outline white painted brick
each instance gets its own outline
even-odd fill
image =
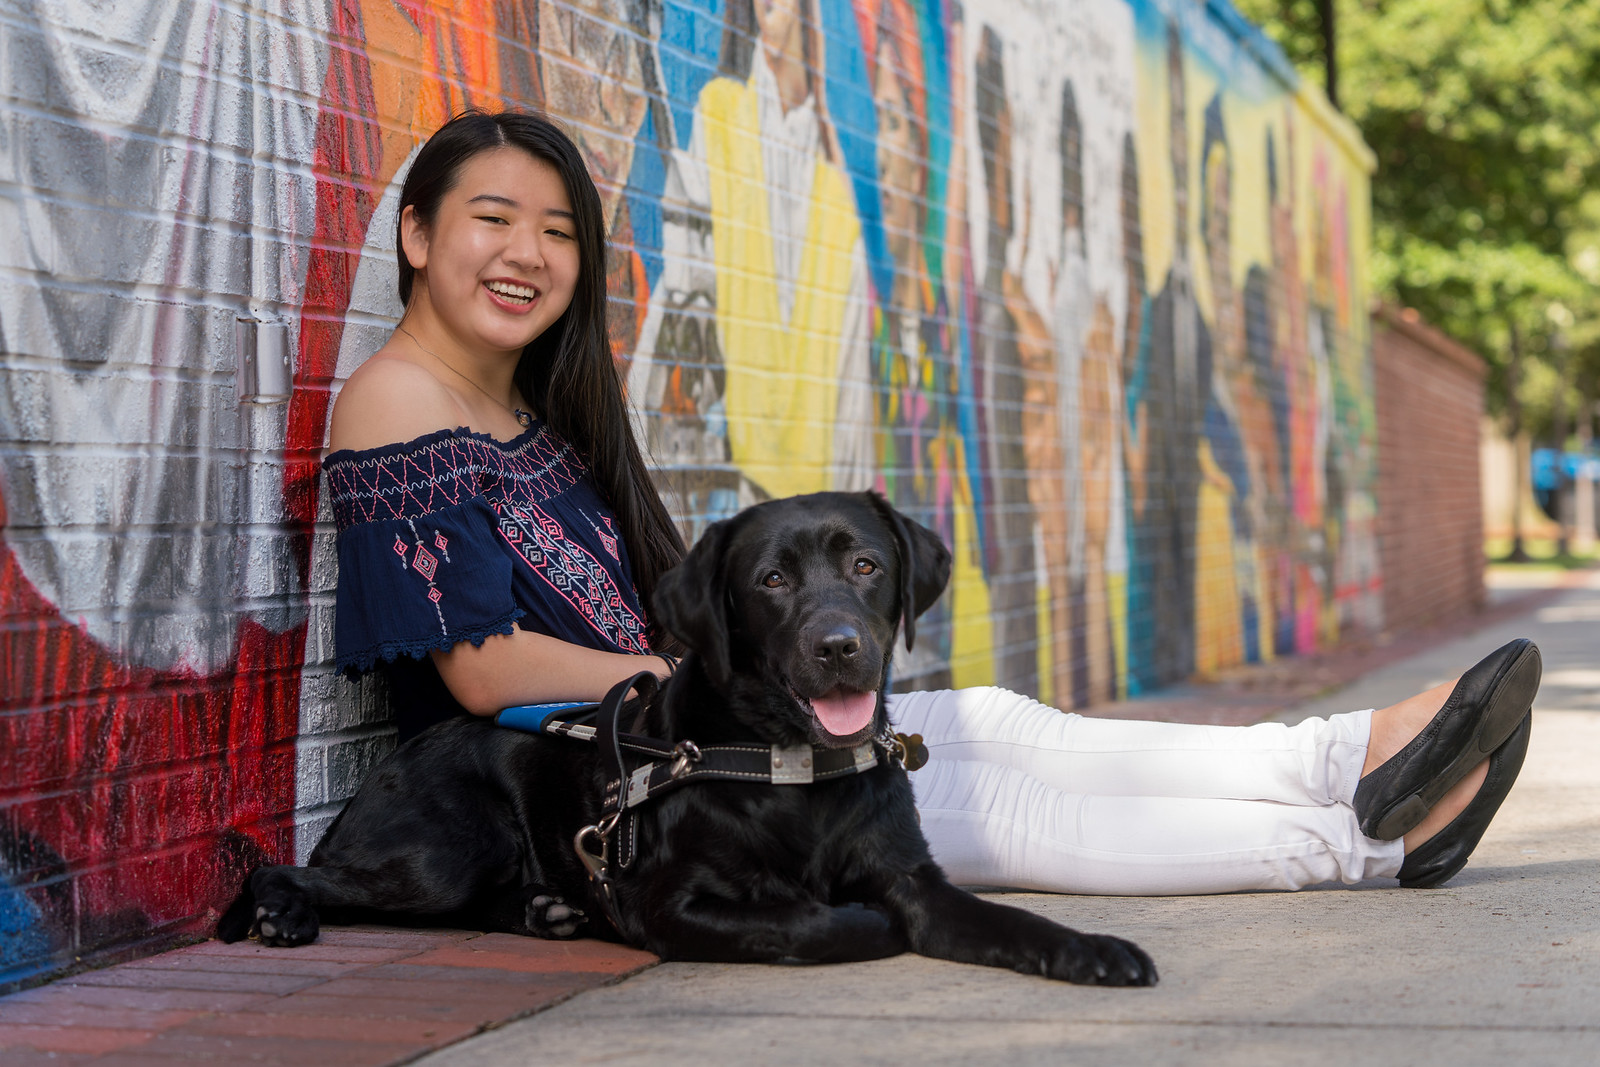
[[[306,716],[313,713],[307,708],[344,700],[354,700],[358,695],[357,687],[333,671],[328,664],[310,662],[306,666],[302,676],[302,690],[303,696],[301,732],[308,736],[327,732],[330,728],[313,721],[308,721]]]
[[[326,747],[327,786],[329,799],[341,800],[353,795],[372,768],[394,749],[394,735],[392,729],[381,732],[332,742]]]
[[[330,525],[319,523],[312,544],[312,557],[309,582],[309,590],[314,593],[331,593],[335,590],[337,582],[337,542]]]
[[[301,817],[297,817],[294,830],[295,840],[295,851],[293,862],[302,865],[308,861],[312,852],[325,833],[335,817],[336,813]]]
[[[288,537],[275,533],[271,527],[261,530],[243,529],[234,535],[235,551],[243,561],[252,583],[249,593],[255,599],[288,603],[299,598],[292,596],[299,590],[292,550]]]
[[[19,445],[47,446],[55,437],[49,402],[50,375],[40,371],[16,369],[8,366],[4,368],[9,399],[4,408],[5,422],[0,428],[4,430],[6,445],[13,448]],[[10,344],[12,335],[11,323],[7,321],[7,339]]]
[[[27,228],[19,191],[0,184],[0,269],[20,271],[49,270],[48,251],[34,247]]]
[[[381,698],[378,685],[367,679],[355,683],[328,670],[326,685],[317,685],[318,701],[302,706],[301,729],[306,735],[313,736],[363,728],[390,728],[387,701]]]
[[[287,441],[288,403],[240,405],[239,412],[248,436],[249,457],[252,462],[270,462],[278,465],[281,474],[283,463],[283,452]],[[231,316],[228,336],[231,344],[232,336]],[[226,369],[231,375],[233,368],[231,359]]]
[[[297,793],[304,808],[313,808],[326,802],[327,796],[325,762],[325,745],[306,741],[303,737],[296,749],[296,777]]]
[[[369,725],[389,728],[393,727],[393,716],[388,689],[380,674],[369,674],[361,679],[358,686],[359,696],[359,713],[363,722]]]
[[[17,151],[27,180],[37,188],[53,194],[95,203],[108,193],[105,164],[107,143],[93,131],[70,119],[32,114],[21,114],[11,117],[10,123],[17,139]]]
[[[76,526],[109,526],[115,523],[118,494],[117,463],[114,457],[102,454],[64,453],[40,450],[10,462],[12,474],[7,486],[8,528],[45,528],[64,531]],[[68,484],[87,488],[89,497],[67,500],[51,488]]]
[[[109,395],[118,377],[147,381],[150,377],[147,349],[142,360],[128,362],[141,354],[140,341],[152,319],[146,317],[154,305],[113,289],[86,290],[60,286],[42,278],[21,282],[0,278],[0,307],[6,308],[6,343],[13,353],[55,361],[50,376],[61,379],[63,387],[75,376],[84,392]],[[146,422],[142,405],[108,407],[109,400],[98,405],[105,417],[76,419],[77,440],[117,440],[117,435],[106,436],[112,424],[122,427]],[[42,402],[53,394],[48,390],[37,394]],[[131,439],[146,440],[142,431]]]
[[[4,94],[7,102],[16,101],[41,106],[47,104],[49,92],[46,74],[47,53],[43,37],[8,22],[0,31],[7,52],[4,66],[6,77],[5,83],[0,89]]]
[[[318,594],[311,599],[309,608],[306,657],[308,664],[332,664],[335,654],[334,629],[335,608],[332,597]]]

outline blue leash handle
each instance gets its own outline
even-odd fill
[[[494,720],[497,725],[535,734],[544,733],[546,725],[558,718],[574,718],[569,713],[580,708],[591,713],[599,706],[592,702],[554,702],[508,707],[497,713]]]

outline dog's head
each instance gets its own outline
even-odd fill
[[[882,695],[898,629],[903,625],[907,647],[914,642],[916,618],[940,596],[950,576],[951,555],[936,534],[895,510],[876,494],[821,493],[763,503],[710,527],[681,564],[662,576],[651,603],[657,620],[696,653],[713,685],[731,697],[755,688],[778,692],[783,699],[760,703],[781,708],[777,734],[831,746],[851,746],[868,738],[883,726]],[[729,701],[736,715],[745,701]]]

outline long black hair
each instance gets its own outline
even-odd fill
[[[561,129],[545,117],[525,111],[488,112],[474,109],[455,117],[438,130],[421,148],[402,186],[399,211],[409,206],[420,224],[431,226],[443,196],[455,185],[461,166],[481,152],[513,146],[552,166],[562,178],[575,218],[574,228],[579,252],[579,272],[570,306],[555,322],[524,348],[513,377],[516,387],[555,433],[577,449],[617,518],[632,566],[634,583],[646,606],[662,573],[683,559],[684,544],[652,484],[635,437],[606,330],[605,226],[599,195],[576,146]],[[415,273],[397,233],[400,299],[409,305]],[[658,644],[671,639],[656,626],[651,634]]]

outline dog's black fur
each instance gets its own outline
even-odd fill
[[[804,786],[715,782],[684,787],[640,808],[638,855],[630,870],[613,873],[624,938],[670,960],[841,962],[885,957],[905,951],[1084,983],[1153,985],[1157,972],[1145,952],[1121,939],[1079,933],[1022,910],[981,899],[950,885],[929,855],[905,770],[883,758],[871,771]],[[763,503],[711,528],[679,567],[665,575],[654,597],[655,616],[692,650],[646,711],[643,732],[662,739],[717,743],[853,745],[887,729],[882,692],[901,620],[910,644],[915,617],[930,606],[949,580],[950,555],[934,533],[901,515],[875,495],[831,493]],[[217,928],[223,941],[256,933],[266,945],[301,945],[317,937],[320,915],[434,921],[554,938],[613,933],[566,902],[587,901],[588,915],[601,914],[572,846],[574,833],[600,815],[602,775],[595,745],[503,729],[487,720],[461,718],[437,725],[405,744],[375,770],[317,846],[307,868],[272,866],[255,870]],[[829,734],[809,702],[840,691],[878,692],[870,726],[845,738]]]

